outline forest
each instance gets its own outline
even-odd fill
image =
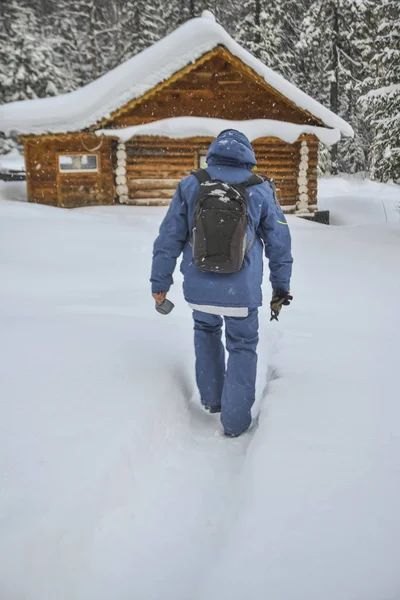
[[[321,148],[321,173],[363,173],[378,181],[400,181],[400,6],[398,0],[94,0],[0,0],[0,104],[61,94],[81,87],[162,38],[188,19],[200,16],[204,9],[212,11],[218,21],[236,41],[272,68],[351,124],[355,132],[354,139],[345,139],[331,149]],[[16,145],[16,138],[0,138],[0,153],[6,153]]]

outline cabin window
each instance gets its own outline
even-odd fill
[[[94,172],[98,171],[98,160],[96,154],[64,154],[59,156],[59,168],[60,172]]]
[[[207,167],[206,158],[207,153],[205,152],[199,152],[198,155],[198,167],[201,168],[205,168]]]

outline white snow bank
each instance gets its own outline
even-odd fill
[[[220,437],[218,418],[199,412],[189,400],[194,392],[192,317],[181,296],[179,271],[170,296],[177,308],[166,318],[154,311],[148,280],[152,244],[165,208],[98,207],[64,211],[44,206],[1,201],[0,206],[0,439],[0,581],[1,597],[10,600],[111,600],[236,600],[295,599],[319,600],[399,598],[400,592],[399,557],[400,541],[398,458],[400,451],[398,385],[398,318],[400,229],[396,223],[346,228],[321,226],[290,217],[295,259],[292,305],[284,310],[279,324],[269,324],[267,306],[260,310],[258,402],[262,407],[258,429],[234,441]],[[330,179],[331,197],[341,197],[341,179]],[[381,292],[389,287],[383,311]],[[271,291],[265,282],[266,302]]]
[[[13,149],[12,151],[6,154],[0,156],[0,170],[22,172],[20,171],[25,171],[25,164],[24,157],[17,149]]]
[[[319,119],[327,126],[337,129],[344,135],[353,136],[353,129],[345,121],[266,66],[236,43],[222,27],[211,19],[200,17],[187,22],[175,31],[158,42],[101,77],[80,89],[70,93],[50,98],[11,103],[0,107],[0,130],[5,132],[36,133],[76,131],[94,124],[131,100],[144,94],[155,86],[217,46],[222,45],[262,77],[269,84],[287,98]]]
[[[250,141],[263,137],[271,136],[279,138],[289,143],[293,143],[303,134],[313,134],[322,142],[328,145],[336,143],[340,138],[340,130],[296,124],[274,120],[262,119],[240,121],[198,117],[175,117],[120,129],[104,129],[97,131],[95,135],[102,135],[116,137],[123,141],[128,140],[135,136],[144,135],[164,136],[174,138],[186,138],[198,136],[215,137],[222,131],[226,129],[237,129],[246,135]]]
[[[258,400],[263,403],[258,429],[238,440],[225,440],[218,435],[218,419],[201,413],[187,401],[194,389],[191,317],[177,284],[170,295],[177,307],[167,319],[154,312],[147,280],[152,245],[164,208],[96,207],[67,212],[48,207],[1,202],[0,277],[3,284],[0,299],[0,433],[2,438],[0,516],[0,588],[6,600],[81,600],[85,598],[131,600],[234,600],[270,598],[320,600],[347,598],[398,598],[400,583],[396,557],[400,553],[399,490],[397,475],[399,404],[397,400],[397,299],[400,292],[396,271],[399,248],[398,226],[383,225],[354,228],[329,228],[290,218],[297,266],[293,282],[295,301],[284,313],[279,324],[269,325],[266,307],[261,312]],[[377,309],[377,290],[386,289],[388,277],[392,287],[383,312]],[[309,297],[319,297],[318,305],[310,305]],[[345,289],[346,301],[339,301]]]
[[[356,176],[343,176],[339,177],[325,177],[318,180],[318,206],[320,210],[330,210],[330,224],[335,225],[362,225],[384,223],[400,223],[400,186],[395,184],[387,184],[376,182]]]
[[[27,202],[27,186],[26,181],[9,181],[7,182],[0,180],[0,202],[5,199],[14,201],[18,201]]]

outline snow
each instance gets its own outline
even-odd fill
[[[16,149],[14,149],[7,154],[0,155],[0,171],[14,171],[18,172],[25,171],[25,163],[23,155]]]
[[[318,183],[318,210],[330,210],[330,224],[335,225],[364,225],[382,223],[400,223],[400,189],[398,184],[385,184],[364,179],[359,176],[342,175],[341,177],[328,177],[320,179]]]
[[[344,136],[353,136],[353,129],[345,121],[266,66],[235,42],[222,27],[210,18],[200,17],[189,21],[164,38],[96,80],[76,91],[49,98],[10,103],[0,107],[0,130],[8,133],[12,131],[28,134],[55,133],[79,130],[93,125],[133,99],[137,98],[217,46],[222,45],[262,77],[270,85],[290,100],[319,119],[327,126],[339,130]]]
[[[215,22],[216,21],[215,16],[212,12],[208,10],[204,10],[201,15],[202,18],[209,19]]]
[[[386,96],[393,93],[397,93],[400,92],[400,83],[396,84],[394,84],[376,89],[370,91],[361,98],[368,98],[375,97]]]
[[[104,129],[96,131],[96,135],[104,135],[118,138],[122,141],[127,141],[134,136],[145,135],[163,136],[174,138],[188,138],[198,136],[215,137],[222,131],[226,129],[237,129],[246,135],[250,141],[267,136],[280,138],[288,143],[293,143],[303,134],[309,134],[317,136],[319,140],[327,145],[331,145],[340,140],[340,131],[336,129],[329,129],[322,127],[309,126],[274,120],[262,119],[240,121],[200,117],[175,117],[120,129]]]
[[[293,304],[284,310],[279,323],[269,323],[267,304],[261,311],[257,408],[261,408],[258,425],[240,439],[228,440],[221,436],[217,418],[199,410],[194,385],[191,313],[181,297],[179,273],[170,296],[176,309],[166,318],[155,312],[149,293],[148,276],[152,243],[166,208],[94,207],[69,211],[7,200],[17,196],[16,187],[2,182],[0,208],[0,435],[3,443],[0,458],[0,595],[8,600],[111,600],[241,600],[245,599],[372,600],[400,597],[399,440],[398,359],[400,281],[398,274],[400,223],[386,223],[377,196],[387,208],[400,200],[399,187],[352,179],[332,178],[320,182],[320,203],[347,226],[327,227],[289,216],[294,248]]]

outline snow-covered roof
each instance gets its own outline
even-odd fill
[[[349,124],[269,68],[234,41],[221,25],[217,24],[209,12],[205,11],[201,17],[190,20],[161,40],[94,81],[76,91],[50,98],[16,102],[0,106],[0,130],[7,133],[11,131],[28,134],[59,133],[79,130],[92,126],[132,100],[139,97],[219,45],[223,45],[232,54],[241,60],[263,78],[271,86],[299,107],[307,111],[323,122],[326,126],[338,129],[344,136],[353,136],[353,130]]]
[[[222,131],[226,129],[237,129],[246,135],[250,141],[263,137],[276,137],[293,144],[302,134],[312,134],[318,137],[324,144],[331,145],[340,140],[340,131],[336,129],[297,124],[275,120],[261,119],[243,121],[227,120],[215,118],[193,117],[175,117],[120,129],[105,129],[96,131],[96,135],[104,135],[118,138],[122,141],[128,140],[135,136],[144,135],[169,137],[174,138],[187,138],[200,136],[209,137],[215,137]]]

